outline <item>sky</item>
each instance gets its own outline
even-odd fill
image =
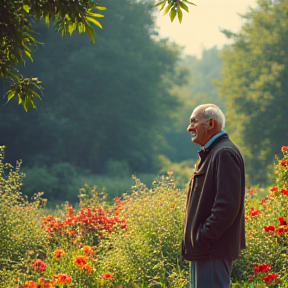
[[[163,10],[157,14],[157,21],[156,23],[159,28],[159,34],[161,38],[169,38],[171,42],[175,42],[181,46],[185,46],[184,51],[185,54],[195,55],[200,58],[203,50],[204,49],[210,49],[216,45],[220,50],[225,44],[229,44],[229,41],[224,34],[220,32],[220,28],[230,30],[234,32],[238,32],[244,22],[238,14],[244,14],[248,11],[249,7],[257,7],[257,0],[189,0],[198,6],[188,5],[189,13],[183,10],[183,19],[181,25],[176,17],[171,24],[168,14],[163,16]]]

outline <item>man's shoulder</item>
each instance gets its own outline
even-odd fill
[[[218,156],[222,153],[231,153],[235,155],[235,154],[241,157],[242,159],[241,153],[237,146],[228,138],[228,137],[220,141],[213,147],[211,152],[213,153],[214,157],[217,157],[218,154]]]

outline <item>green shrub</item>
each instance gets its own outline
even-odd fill
[[[148,188],[136,178],[136,185],[132,187],[132,193],[124,195],[124,199],[121,208],[127,223],[127,230],[123,231],[113,242],[112,247],[103,257],[103,267],[112,272],[115,278],[115,284],[124,284],[128,287],[185,287],[188,277],[188,268],[181,270],[179,265],[181,236],[185,201],[185,193],[176,187],[173,177],[171,175],[167,177],[162,177],[155,180],[151,189]]]
[[[21,278],[21,269],[24,259],[31,253],[35,253],[35,255],[45,255],[45,245],[47,242],[47,234],[41,229],[40,224],[41,211],[39,208],[43,201],[40,199],[40,195],[36,195],[30,203],[21,193],[22,180],[24,176],[20,171],[21,162],[17,162],[16,167],[4,162],[4,147],[0,147],[0,234],[0,287],[16,287],[19,277]]]
[[[246,202],[246,229],[247,249],[244,250],[241,258],[235,261],[232,274],[234,281],[243,282],[248,280],[252,283],[250,287],[256,283],[263,286],[263,283],[270,287],[288,287],[288,263],[287,259],[288,255],[288,186],[288,147],[282,146],[283,157],[282,159],[277,158],[275,166],[276,181],[276,185],[271,187],[268,192],[268,196],[259,200],[260,191],[255,191],[255,194],[251,193],[247,193]]]
[[[77,183],[76,179],[77,174],[75,168],[71,164],[67,163],[54,163],[51,167],[41,166],[35,166],[31,168],[24,170],[25,174],[25,177],[23,181],[23,193],[26,195],[31,196],[35,193],[40,191],[44,193],[45,198],[49,199],[49,202],[69,201],[71,203],[75,203],[77,200],[77,191],[81,186]]]

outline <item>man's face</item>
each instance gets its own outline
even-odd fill
[[[209,124],[208,125],[209,119],[202,118],[203,111],[200,107],[195,109],[192,113],[190,117],[190,123],[187,128],[187,131],[191,133],[192,135],[192,142],[200,145],[203,146],[206,144],[210,137]]]

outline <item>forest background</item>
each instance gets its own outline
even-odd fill
[[[243,152],[247,169],[247,182],[251,184],[268,185],[273,178],[272,167],[274,156],[282,145],[287,145],[288,135],[287,125],[288,61],[288,4],[283,0],[274,1],[258,0],[258,7],[243,16],[246,21],[239,32],[223,31],[227,37],[232,37],[235,41],[221,50],[214,48],[203,51],[201,59],[183,54],[180,46],[158,37],[152,1],[105,0],[106,11],[102,22],[103,30],[96,27],[96,41],[93,45],[86,35],[62,36],[51,27],[47,29],[43,23],[37,23],[38,39],[45,45],[40,45],[33,56],[34,63],[27,61],[24,67],[18,67],[26,77],[38,76],[44,87],[43,101],[36,101],[37,108],[26,113],[13,99],[8,105],[3,98],[0,116],[0,145],[6,145],[5,160],[12,163],[19,159],[23,160],[22,170],[25,174],[23,193],[30,196],[39,191],[45,191],[44,196],[52,202],[64,201],[77,202],[78,189],[87,183],[106,188],[107,195],[114,197],[126,192],[133,183],[132,173],[148,184],[158,175],[172,169],[179,185],[184,187],[190,176],[200,147],[191,143],[190,136],[186,130],[191,112],[198,104],[211,102],[219,105],[226,115],[227,121],[226,131]],[[7,83],[0,79],[1,95],[5,94]]]

